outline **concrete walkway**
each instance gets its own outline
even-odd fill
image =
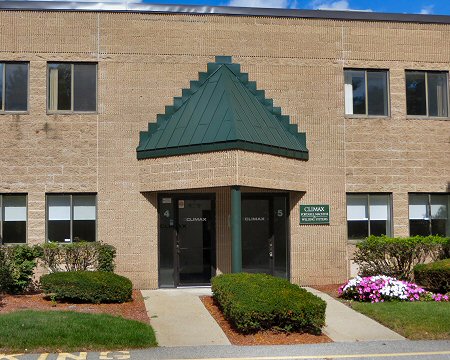
[[[142,291],[148,313],[156,333],[157,340],[160,346],[172,347],[179,346],[229,345],[229,341],[216,322],[211,316],[199,299],[200,295],[211,295],[211,288],[179,288],[172,289],[146,290]],[[326,323],[323,332],[335,342],[385,341],[394,340],[404,340],[403,337],[369,318],[353,310],[330,296],[312,288],[305,288],[309,291],[320,297],[327,302]]]
[[[151,323],[156,333],[156,337],[159,345],[168,347],[181,346],[224,345],[230,345],[230,342],[219,326],[206,309],[199,298],[202,295],[211,295],[210,288],[181,288],[176,289],[143,290],[142,293]]]
[[[322,331],[335,342],[370,341],[404,340],[405,338],[375,321],[353,310],[347,306],[328,295],[312,288],[305,287],[305,289],[321,298],[327,302],[326,317],[326,325]]]

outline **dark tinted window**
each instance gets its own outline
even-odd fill
[[[96,64],[74,64],[74,111],[96,111],[96,76],[97,78]]]
[[[347,95],[351,99],[350,110],[346,113],[355,114],[366,114],[366,96],[365,71],[358,71],[350,70],[346,72],[346,91],[351,91],[351,94]]]
[[[49,67],[49,110],[71,110],[71,100],[72,88],[71,81],[72,77],[71,72],[71,64],[50,64]]]
[[[96,97],[97,69],[97,65],[89,63],[78,63],[74,64],[68,63],[62,63],[60,64],[49,64],[48,81],[48,109],[51,111],[74,111],[78,112],[89,111],[96,111],[97,104]]]
[[[447,236],[450,234],[448,212],[450,197],[448,194],[409,194],[409,212],[410,236],[422,235],[424,236],[431,235],[436,235]]]
[[[92,241],[96,240],[96,195],[77,195],[47,195],[47,237],[49,242],[63,242]]]
[[[345,113],[350,115],[354,114],[367,115],[373,115],[388,116],[388,84],[387,71],[381,70],[345,70]]]
[[[4,244],[19,243],[25,243],[26,241],[27,208],[27,200],[26,195],[4,195],[0,196],[1,208],[1,232],[0,236]]]
[[[387,78],[387,71],[367,71],[368,105],[368,115],[377,115],[388,116],[388,101]]]
[[[448,98],[447,73],[445,72],[406,71],[406,89],[407,111],[407,115],[413,115],[437,117],[448,117]]]
[[[28,64],[24,63],[9,63],[5,65],[5,111],[27,111],[28,87]]]
[[[0,111],[28,111],[28,63],[18,62],[16,63],[0,63]]]
[[[406,85],[407,107],[407,115],[426,115],[426,95],[425,72],[406,72]]]
[[[3,110],[3,102],[4,104],[3,97],[3,86],[4,78],[3,80],[4,68],[4,64],[0,63],[0,110]]]
[[[428,73],[427,77],[428,81],[429,116],[444,117],[448,116],[448,106],[447,83],[447,77],[446,73]]]
[[[363,239],[370,235],[380,236],[381,235],[389,235],[391,227],[391,202],[390,195],[386,194],[347,194],[347,219],[348,239]]]

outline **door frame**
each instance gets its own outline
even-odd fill
[[[286,255],[287,269],[287,279],[290,280],[291,278],[291,240],[290,217],[290,193],[286,192],[242,192],[241,197],[241,207],[242,205],[242,199],[269,199],[269,211],[273,211],[273,197],[284,197],[286,200],[286,215],[285,219],[286,235],[286,245],[287,251]],[[272,222],[273,223],[269,224],[272,234],[274,231],[274,214],[272,214]],[[271,270],[273,276],[274,270],[274,259],[272,259],[270,263],[271,263]]]
[[[216,225],[217,221],[216,216],[217,213],[216,208],[216,193],[158,193],[157,202],[157,214],[158,222],[157,220],[158,242],[158,287],[161,288],[159,272],[160,268],[160,243],[161,239],[160,230],[160,205],[163,197],[169,197],[172,199],[174,215],[174,228],[172,240],[173,244],[173,272],[174,288],[180,287],[201,286],[205,286],[210,284],[210,282],[206,283],[194,283],[186,285],[180,285],[179,272],[179,257],[176,245],[178,237],[179,217],[178,200],[211,200],[211,209],[213,213],[212,220],[213,220],[211,245],[211,259],[210,263],[211,267],[211,278],[216,275],[217,258],[216,249]],[[168,288],[170,287],[162,285],[163,288]]]

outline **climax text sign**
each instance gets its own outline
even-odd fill
[[[300,205],[300,224],[329,224],[330,222],[329,209],[329,205]]]

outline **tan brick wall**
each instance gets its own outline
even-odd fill
[[[450,178],[449,121],[406,119],[404,69],[450,70],[450,27],[445,25],[202,15],[168,15],[117,13],[0,11],[0,61],[15,60],[30,61],[30,112],[25,115],[0,115],[0,193],[28,192],[28,242],[37,243],[45,240],[45,194],[52,192],[98,192],[98,238],[118,248],[118,271],[132,278],[136,287],[157,287],[157,236],[156,193],[141,194],[159,186],[158,190],[195,188],[202,184],[218,187],[231,184],[237,173],[243,185],[294,190],[291,194],[291,266],[292,282],[311,284],[343,281],[348,275],[345,200],[345,192],[392,192],[394,200],[394,235],[407,235],[407,193],[413,191],[447,191]],[[149,167],[140,165],[135,156],[140,132],[181,93],[215,55],[231,55],[259,86],[307,135],[310,160],[305,162],[265,155],[232,152],[224,157],[208,154],[153,160]],[[46,61],[98,61],[98,115],[46,115]],[[345,67],[390,69],[391,117],[386,119],[348,119],[344,117],[343,71]],[[332,223],[328,226],[299,226],[299,203],[330,203]],[[218,241],[219,271],[230,271],[228,226],[222,222],[216,230],[223,238]],[[217,203],[223,203],[223,215],[229,208],[229,190],[215,187]],[[156,168],[163,163],[178,163],[167,175]],[[236,168],[233,164],[236,154],[248,165]]]
[[[346,192],[384,192],[392,194],[393,206],[393,236],[409,236],[408,205],[408,192],[449,192],[450,176],[450,122],[446,120],[437,120],[406,116],[406,95],[405,70],[429,70],[450,71],[448,47],[438,54],[437,49],[448,46],[449,27],[441,25],[398,24],[392,29],[386,29],[386,25],[382,26],[382,36],[368,43],[368,48],[374,49],[363,56],[354,49],[346,54],[344,67],[389,69],[390,85],[390,116],[386,118],[346,118],[345,126]],[[347,43],[354,43],[361,34],[356,34],[348,28],[347,35]],[[355,245],[349,245],[348,251],[350,260],[355,249]],[[356,275],[355,265],[351,264],[351,275]],[[374,51],[382,48],[382,42],[387,51]],[[370,36],[367,29],[362,36]]]
[[[304,161],[265,154],[255,153],[237,150],[232,150],[157,158],[139,160],[139,187],[141,192],[159,191],[177,189],[192,189],[236,185],[270,189],[305,191],[307,187],[306,182],[297,175],[304,169]]]

